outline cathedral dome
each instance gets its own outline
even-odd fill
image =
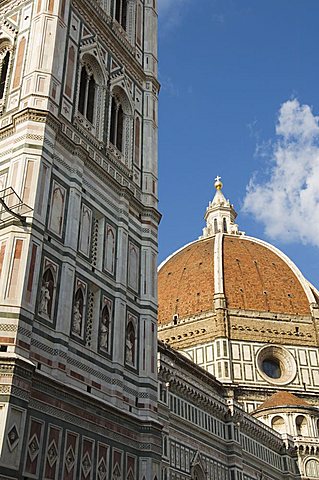
[[[263,241],[245,235],[239,231],[235,223],[236,213],[232,205],[225,198],[221,190],[222,185],[219,178],[215,185],[217,190],[214,199],[208,206],[205,217],[207,224],[201,238],[185,246],[176,252],[160,265],[158,279],[159,309],[159,324],[163,326],[185,319],[211,312],[220,306],[233,310],[260,312],[292,316],[310,316],[312,307],[316,302],[312,288],[292,261],[275,247]]]
[[[234,309],[260,311],[293,315],[311,315],[310,305],[313,300],[309,286],[296,267],[288,258],[269,244],[250,237],[223,234],[219,233],[212,237],[200,239],[186,246],[174,254],[161,265],[158,278],[159,290],[159,324],[170,323],[174,317],[182,318],[196,315],[213,309],[215,294],[224,294],[227,308]]]

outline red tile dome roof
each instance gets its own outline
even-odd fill
[[[263,403],[257,408],[257,411],[271,408],[278,407],[294,406],[311,407],[311,405],[306,401],[302,399],[287,391],[279,391],[274,394],[270,397]]]
[[[310,304],[312,294],[308,284],[295,265],[281,252],[265,242],[243,235],[231,235],[219,233],[207,238],[203,238],[187,245],[167,259],[159,268],[158,282],[159,310],[159,324],[169,324],[176,314],[179,319],[192,317],[202,313],[212,311],[214,307],[214,294],[224,294],[226,301],[226,307],[230,309],[246,310],[294,315],[311,315]]]

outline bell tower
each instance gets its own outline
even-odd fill
[[[156,353],[157,339],[156,310],[157,229],[160,217],[157,208],[157,105],[159,86],[157,79],[157,0],[22,0],[3,0],[0,7],[0,409],[0,478],[25,479],[32,478],[52,480],[123,478],[133,480],[159,478],[161,429],[156,420],[157,402]]]

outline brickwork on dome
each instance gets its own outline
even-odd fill
[[[223,258],[224,284],[227,307],[246,310],[267,311],[278,313],[306,315],[310,315],[309,302],[302,286],[297,278],[285,261],[268,248],[264,246],[247,239],[225,236],[223,247]]]
[[[196,242],[186,247],[175,255],[163,265],[159,272],[158,282],[159,324],[165,324],[171,322],[175,314],[182,318],[208,311],[213,309],[214,281],[214,239],[210,238]]]

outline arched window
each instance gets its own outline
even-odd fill
[[[8,74],[8,71],[10,59],[10,52],[7,50],[2,60],[1,59],[0,70],[0,100],[2,100],[4,96],[6,83]]]
[[[84,64],[81,69],[79,95],[78,110],[90,123],[94,123],[95,101],[96,82],[93,73],[88,71],[87,67]]]
[[[300,436],[309,436],[308,423],[306,417],[305,417],[302,415],[298,415],[296,418],[296,427],[297,435]]]
[[[311,478],[318,479],[319,477],[319,464],[318,460],[314,459],[310,459],[312,460],[307,461],[305,470],[306,476]]]
[[[205,475],[202,468],[198,465],[197,464],[194,468],[192,476],[192,480],[205,480]]]
[[[273,429],[279,433],[284,433],[286,432],[286,428],[284,419],[280,416],[275,416],[272,420],[271,425]]]
[[[110,138],[111,143],[121,152],[123,152],[123,136],[124,118],[124,114],[122,106],[120,102],[114,97],[112,97],[111,110]]]
[[[134,160],[134,114],[133,116],[134,106],[130,95],[123,86],[125,85],[123,80],[120,85],[118,78],[115,85],[111,85],[111,94],[109,102],[108,146],[110,153],[115,157],[130,167]]]
[[[227,223],[226,218],[223,218],[223,232],[226,233],[227,233]]]
[[[126,29],[127,17],[127,0],[115,0],[114,15],[115,20],[121,25],[123,29]]]
[[[215,234],[218,233],[218,227],[217,220],[215,217],[214,222],[214,232]]]
[[[39,310],[38,308],[40,314],[51,319],[52,313],[53,302],[55,285],[54,278],[51,268],[47,268],[42,277],[42,282],[40,291],[39,302]]]
[[[131,365],[135,365],[135,330],[132,322],[131,321],[127,324],[126,333],[125,356],[126,363],[130,364]]]
[[[12,46],[8,39],[2,39],[0,42],[0,111],[4,110],[3,109],[4,101],[8,84],[9,72],[11,62],[12,58],[11,50]]]

